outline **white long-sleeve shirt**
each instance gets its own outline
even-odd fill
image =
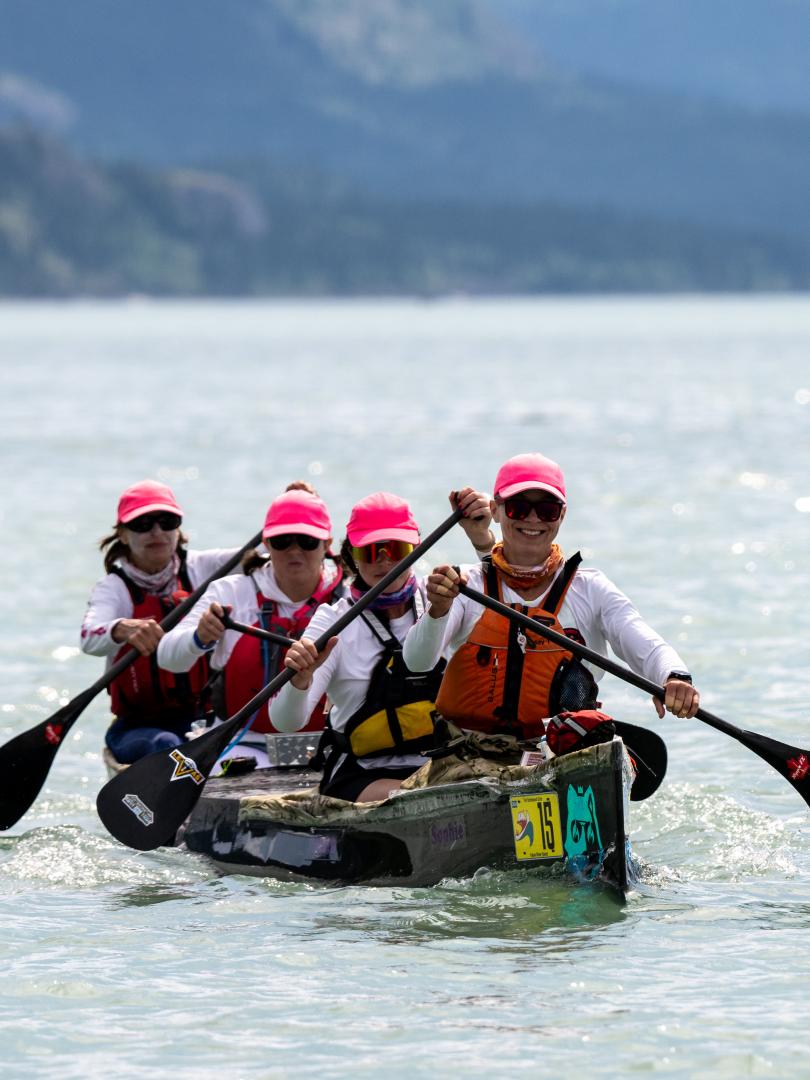
[[[589,648],[607,657],[608,643],[614,653],[636,673],[661,686],[672,670],[688,671],[677,652],[646,623],[630,600],[600,570],[580,567],[575,574],[558,614],[561,625],[565,628],[577,628]],[[418,672],[431,670],[442,655],[449,660],[466,640],[485,611],[484,607],[466,596],[460,595],[454,599],[449,612],[441,618],[434,618],[426,611],[408,634],[403,649],[403,659],[410,670]],[[503,603],[522,604],[532,607],[540,606],[549,589],[530,600],[503,585]],[[483,571],[480,565],[465,567],[469,587],[483,592]],[[605,672],[592,664],[587,664],[598,681]]]
[[[337,645],[321,666],[315,670],[310,688],[302,692],[288,682],[279,692],[273,703],[272,712],[274,726],[280,731],[297,731],[304,726],[312,710],[323,695],[327,694],[332,704],[330,723],[334,730],[343,731],[347,720],[365,703],[372,672],[383,652],[383,646],[366,622],[359,616],[341,632]],[[316,640],[350,607],[349,601],[344,598],[331,605],[322,605],[316,612],[307,629],[306,637]],[[358,759],[362,767],[419,767],[426,760],[419,755],[392,755]],[[402,617],[389,620],[388,629],[401,643],[416,621],[414,611],[410,608]],[[425,601],[425,583],[418,579],[421,596]]]
[[[280,589],[270,562],[249,575],[235,574],[216,580],[180,623],[161,639],[156,653],[160,667],[173,672],[188,671],[205,651],[194,641],[194,634],[202,616],[213,602],[232,606],[231,617],[236,621],[254,626],[259,620],[259,607],[257,601],[257,589],[265,599],[273,601],[281,618],[291,618],[303,605],[305,601],[291,599]],[[211,652],[211,666],[218,671],[224,668],[241,635],[237,631],[227,630]],[[328,581],[334,580],[337,572],[333,563],[327,561],[323,566]]]
[[[85,654],[106,657],[109,666],[122,646],[112,638],[113,629],[120,620],[133,618],[133,602],[127,586],[119,576],[111,573],[100,579],[92,590],[80,632],[80,647]],[[227,549],[212,549],[187,552],[187,572],[192,587],[196,588],[237,552],[237,548]]]

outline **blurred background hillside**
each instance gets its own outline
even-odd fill
[[[0,296],[417,294],[650,291],[797,290],[810,288],[810,2],[803,0],[379,0],[0,0]]]

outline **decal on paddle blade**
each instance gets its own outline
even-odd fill
[[[154,814],[138,796],[134,794],[126,794],[122,800],[123,804],[137,817],[141,824],[148,827],[154,823]]]
[[[169,756],[176,763],[170,782],[187,777],[189,777],[198,785],[205,783],[205,777],[198,769],[194,760],[182,754],[178,749],[173,749]]]
[[[805,754],[803,753],[796,758],[791,758],[787,761],[787,765],[790,771],[789,775],[791,780],[796,781],[804,780],[810,770],[810,762]]]
[[[64,725],[48,723],[44,730],[44,734],[47,741],[52,744],[57,745],[61,742],[62,733]]]
[[[519,796],[509,799],[514,831],[515,854],[518,860],[531,860],[560,857],[563,853],[562,837],[558,796],[554,792],[533,795]]]

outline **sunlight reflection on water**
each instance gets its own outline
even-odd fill
[[[488,489],[498,464],[512,453],[537,448],[561,460],[569,482],[569,511],[560,541],[611,576],[690,663],[708,708],[737,724],[797,743],[810,744],[810,388],[810,305],[803,299],[579,300],[466,302],[1,305],[0,331],[5,497],[0,506],[4,559],[1,571],[2,740],[37,722],[97,678],[101,666],[77,653],[77,629],[120,489],[143,475],[160,476],[175,487],[195,546],[237,545],[254,532],[271,498],[292,477],[313,477],[332,510],[338,537],[353,500],[377,488],[409,497],[425,531],[447,515],[446,492],[467,482]],[[8,1075],[106,1077],[114,1050],[116,1075],[233,1076],[321,1076],[434,1075],[449,1062],[473,1075],[554,1072],[610,1076],[655,1070],[680,1075],[794,1075],[809,961],[798,944],[807,928],[808,828],[798,796],[766,765],[725,737],[696,724],[657,720],[644,697],[608,676],[602,684],[605,708],[632,723],[654,723],[669,742],[670,782],[632,813],[643,884],[624,910],[602,891],[526,875],[485,874],[429,890],[324,888],[218,875],[183,851],[136,855],[106,837],[94,813],[106,704],[94,701],[61,751],[39,802],[0,845],[0,941],[0,1026]],[[463,540],[453,533],[423,563],[469,559]]]

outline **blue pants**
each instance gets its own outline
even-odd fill
[[[155,751],[170,749],[180,745],[186,739],[170,731],[155,727],[133,727],[120,719],[116,719],[107,731],[105,741],[117,761],[123,764],[130,764]]]

